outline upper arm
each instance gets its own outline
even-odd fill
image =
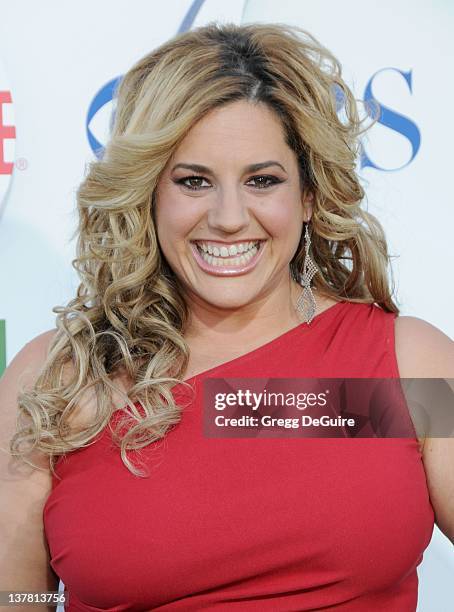
[[[397,317],[395,322],[396,340],[396,353],[401,378],[444,378],[450,386],[454,395],[454,342],[446,335],[437,328],[427,322],[415,317]],[[423,446],[422,455],[431,502],[434,509],[437,525],[450,540],[454,542],[454,438],[437,438],[426,438]],[[449,405],[454,412],[454,401]]]
[[[14,358],[0,379],[0,580],[0,590],[7,591],[38,591],[57,590],[58,580],[49,564],[49,555],[44,533],[42,514],[45,501],[52,485],[51,475],[48,458],[38,452],[28,455],[31,461],[44,469],[38,471],[9,453],[9,442],[16,430],[17,404],[17,394],[23,385],[27,387],[34,382],[45,359],[50,341],[56,330],[51,330],[38,336],[24,346]]]

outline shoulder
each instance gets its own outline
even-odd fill
[[[40,334],[30,340],[19,350],[11,361],[9,368],[17,364],[30,366],[39,365],[39,361],[43,358],[45,358],[51,342],[57,332],[57,329],[51,329]]]
[[[443,332],[435,326],[424,320],[413,316],[397,316],[394,321],[396,354],[401,379],[402,378],[454,378],[454,342]]]
[[[395,322],[396,338],[396,348],[401,378],[436,378],[451,379],[446,381],[454,393],[454,342],[438,328],[423,320],[415,317],[406,316],[396,318]],[[431,503],[435,512],[436,524],[449,539],[454,542],[454,508],[452,502],[454,498],[454,474],[452,467],[454,460],[454,439],[450,437],[427,437],[424,441],[422,452],[423,461]],[[436,398],[431,396],[430,401],[434,402]]]
[[[34,383],[47,356],[50,344],[58,330],[54,329],[42,333],[27,342],[16,354],[0,378],[0,386],[2,397],[8,396],[12,393],[16,396],[23,384],[27,386]],[[4,415],[4,409],[0,413]]]
[[[0,449],[9,455],[9,443],[16,430],[16,423],[18,412],[18,396],[21,391],[32,386],[38,377],[42,366],[47,356],[49,346],[57,330],[50,330],[35,337],[24,345],[11,361],[0,379],[0,395],[2,399],[0,410]],[[32,453],[31,458],[33,462],[48,471],[49,467],[48,459],[39,453]],[[33,474],[33,478],[39,481],[48,477],[37,472]],[[3,469],[8,469],[4,463]]]
[[[4,586],[9,585],[21,590],[32,584],[41,590],[55,590],[58,582],[49,570],[50,561],[48,548],[43,537],[43,521],[42,514],[45,502],[52,487],[52,478],[48,457],[34,450],[27,456],[38,469],[11,456],[9,445],[11,439],[16,431],[16,422],[18,411],[17,397],[20,390],[34,383],[47,356],[49,345],[57,330],[49,330],[27,342],[11,361],[0,379],[0,485],[1,489],[0,502],[0,513],[2,517],[1,542],[3,550],[10,552],[0,556],[0,571]]]
[[[17,412],[17,399],[19,392],[32,386],[38,377],[51,348],[51,344],[59,329],[51,329],[40,334],[25,344],[11,361],[0,380],[0,395],[2,399],[2,404],[0,410],[0,444],[4,448],[8,445],[8,441],[14,432]],[[89,385],[87,379],[87,388],[80,398],[67,420],[67,424],[76,428],[83,428],[89,425],[96,411],[97,396],[93,385]],[[123,369],[119,369],[109,376],[113,386],[112,391],[112,402],[114,410],[125,406],[128,393],[134,382]],[[70,380],[77,375],[73,361],[69,358],[62,366],[62,380],[64,384],[69,384]],[[48,460],[39,458],[39,464],[48,467]]]

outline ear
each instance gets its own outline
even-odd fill
[[[314,194],[310,191],[308,191],[303,194],[302,202],[303,208],[303,221],[306,222],[310,221],[313,211],[313,206]]]

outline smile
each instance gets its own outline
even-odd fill
[[[266,241],[260,240],[247,242],[247,241],[230,245],[217,243],[199,241],[191,243],[191,249],[195,259],[200,268],[208,273],[220,276],[245,274],[255,268],[264,250],[264,244]]]

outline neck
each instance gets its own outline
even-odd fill
[[[241,338],[242,342],[247,343],[247,338],[268,337],[274,337],[301,323],[301,318],[296,309],[296,304],[303,287],[289,277],[270,293],[261,297],[255,301],[236,309],[220,309],[194,296],[187,299],[190,315],[188,325],[184,335],[187,340],[193,340],[211,338],[215,346],[220,346],[230,338]]]

